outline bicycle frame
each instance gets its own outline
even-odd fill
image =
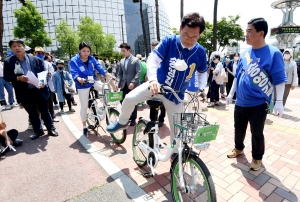
[[[92,103],[90,107],[90,108],[95,107],[96,113],[96,115],[90,114],[87,115],[97,119],[100,126],[101,118],[99,114],[103,110],[98,107],[98,102],[97,102],[95,97],[93,96],[95,95],[91,95],[92,97],[93,102]],[[108,109],[110,108],[114,108],[112,107],[107,104],[106,100],[103,100],[103,107],[105,111],[106,116],[109,116],[109,112]],[[114,78],[110,77],[107,82],[104,82],[102,87],[107,86],[108,89],[110,89],[110,81]],[[102,96],[103,96],[103,99],[106,99],[107,94],[105,94],[105,91]],[[109,124],[111,124],[111,120],[109,118],[108,120]],[[90,93],[92,92],[91,90]]]
[[[147,162],[150,168],[151,168],[151,172],[154,177],[155,174],[153,168],[157,166],[158,161],[162,161],[164,162],[168,160],[174,152],[174,151],[178,149],[178,153],[179,169],[180,186],[183,188],[185,187],[185,183],[183,179],[182,160],[182,154],[184,147],[182,143],[180,147],[181,140],[175,136],[171,146],[168,146],[164,145],[160,138],[158,134],[158,123],[156,120],[155,126],[150,129],[155,131],[154,132],[154,148],[149,147],[149,146],[142,141],[139,141],[138,146],[147,157]],[[165,154],[161,154],[159,146],[159,143],[163,148],[164,149],[168,150]],[[192,166],[191,169],[191,173],[195,174],[194,168]],[[177,95],[177,99],[184,103],[187,101],[181,100]],[[193,182],[195,188],[196,184],[195,178]],[[153,166],[153,162],[154,160],[154,164]],[[171,91],[172,93],[172,88]]]

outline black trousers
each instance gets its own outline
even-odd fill
[[[210,102],[218,102],[219,100],[219,89],[220,85],[215,82],[215,81],[214,79],[211,83],[210,90]]]
[[[158,118],[158,121],[164,123],[164,119],[166,114],[166,111],[164,106],[163,104],[160,108],[160,114]],[[155,109],[151,107],[150,110],[150,119],[151,121],[155,121],[156,117],[155,116]]]
[[[298,85],[300,85],[300,71],[297,72],[298,76]]]
[[[232,76],[228,76],[228,82],[226,84],[226,92],[228,96],[229,94],[233,84],[234,77]],[[236,99],[236,93],[234,93],[233,99]]]
[[[71,94],[66,94],[64,91],[64,94],[63,94],[65,98],[67,101],[67,103],[70,110],[72,108],[71,103]],[[59,102],[59,103],[61,110],[62,110],[64,106],[64,102]]]
[[[17,138],[18,134],[18,131],[14,129],[12,129],[8,131],[7,132],[8,137],[12,140],[13,144]],[[3,146],[5,147],[6,145],[5,138],[1,136],[0,137],[0,143],[2,143],[2,147]]]
[[[45,99],[38,90],[37,88],[32,88],[34,89],[28,89],[28,96],[27,100],[22,100],[21,103],[22,103],[24,108],[27,112],[29,114],[29,118],[32,124],[34,132],[37,133],[41,128],[41,124],[38,111],[41,113],[41,117],[48,131],[49,130],[55,130],[51,116],[48,109],[48,100]]]
[[[122,92],[123,90],[123,100],[119,102],[121,102],[121,105],[125,97],[131,90],[127,88],[129,87],[127,85],[126,82],[124,88],[121,89]],[[137,117],[137,107],[136,105],[130,117],[131,122],[132,121],[135,121]]]
[[[243,150],[245,146],[244,145],[244,141],[246,133],[248,122],[250,123],[250,128],[252,136],[251,138],[252,146],[252,157],[257,160],[261,160],[263,156],[265,148],[265,143],[263,131],[267,113],[266,108],[267,110],[267,104],[265,103],[263,104],[258,106],[250,107],[243,107],[235,105],[234,115],[235,137],[235,148],[239,150]]]
[[[54,109],[53,106],[53,101],[54,103],[53,98],[53,94],[56,95],[52,92],[50,92],[50,95],[48,99],[48,108],[52,119],[56,118],[55,117]]]

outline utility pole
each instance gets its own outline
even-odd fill
[[[183,17],[184,9],[184,0],[179,1],[181,2],[180,9],[181,9],[180,12],[180,23]]]
[[[123,18],[124,14],[120,14],[119,16],[121,16],[121,21],[122,35],[122,41],[124,44],[124,38],[123,25]]]

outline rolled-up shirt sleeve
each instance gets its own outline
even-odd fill
[[[147,64],[147,76],[149,81],[157,81],[157,70],[159,66],[162,61],[162,60],[155,52],[151,52],[150,56],[148,57]]]

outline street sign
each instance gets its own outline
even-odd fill
[[[300,28],[299,26],[295,27],[294,26],[292,27],[283,27],[273,28],[271,29],[271,33],[270,35],[272,36],[277,34],[292,33],[300,34]]]

